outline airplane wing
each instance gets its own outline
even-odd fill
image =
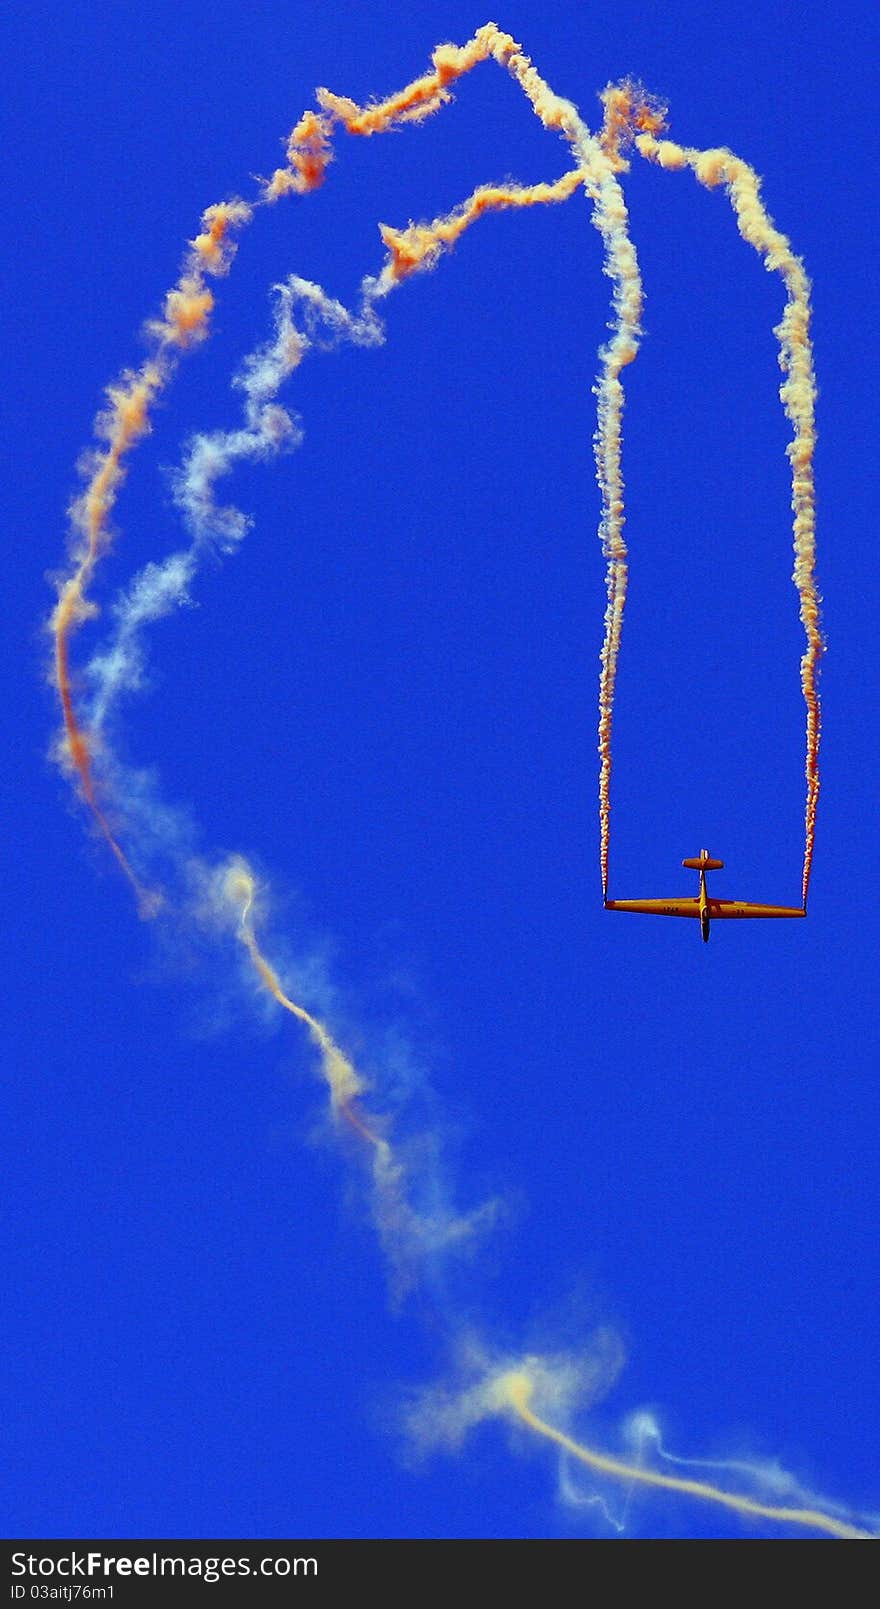
[[[734,918],[768,918],[801,917],[807,915],[803,908],[793,908],[737,901],[710,899],[708,904],[711,920]]]
[[[605,909],[625,911],[648,914],[657,914],[698,918],[700,914],[700,904],[697,897],[683,898],[635,900],[605,900]]]

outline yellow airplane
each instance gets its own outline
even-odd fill
[[[802,917],[806,915],[806,908],[793,908],[712,898],[707,894],[706,871],[724,868],[724,861],[710,858],[707,850],[702,849],[699,858],[684,859],[682,864],[685,868],[698,870],[700,874],[699,896],[686,898],[635,900],[605,900],[605,909],[650,914],[699,918],[703,941],[708,943],[711,921],[720,919]]]

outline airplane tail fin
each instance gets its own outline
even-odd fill
[[[699,858],[688,858],[683,860],[682,864],[684,868],[699,870],[712,870],[723,869],[724,863],[722,860],[710,858],[704,849]]]

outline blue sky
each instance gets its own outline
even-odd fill
[[[56,725],[41,633],[76,470],[105,383],[143,353],[138,330],[173,280],[201,210],[268,173],[317,83],[366,101],[422,72],[437,40],[463,41],[487,18],[460,5],[262,5],[256,14],[195,4],[34,6],[5,24],[9,85],[2,159],[16,219],[8,275],[6,554],[8,734],[8,1188],[10,1533],[50,1536],[541,1536],[594,1534],[595,1510],[561,1502],[555,1453],[494,1423],[478,1427],[457,1455],[415,1460],[394,1426],[408,1393],[450,1378],[454,1338],[478,1333],[497,1355],[582,1349],[600,1326],[618,1334],[627,1360],[608,1397],[571,1418],[582,1440],[619,1451],[625,1417],[648,1406],[680,1456],[781,1461],[808,1489],[858,1513],[876,1511],[877,1291],[877,588],[870,518],[872,171],[858,128],[875,40],[865,8],[763,5],[739,25],[690,3],[607,15],[573,4],[515,5],[497,18],[594,127],[597,89],[630,72],[669,103],[671,136],[700,147],[726,142],[764,175],[764,199],[814,279],[818,420],[819,573],[825,604],[823,789],[808,921],[719,927],[705,948],[691,924],[609,916],[600,905],[594,708],[604,599],[592,449],[595,357],[609,316],[599,243],[584,203],[482,220],[438,267],[388,298],[384,346],[308,357],[284,396],[306,432],[296,455],[238,472],[229,493],[255,520],[240,553],[201,572],[193,601],[151,634],[149,690],[126,705],[123,759],[154,771],[205,856],[248,854],[274,890],[266,953],[321,974],[335,1029],[400,1108],[400,1126],[438,1139],[437,1185],[464,1211],[497,1196],[506,1208],[481,1249],[396,1310],[366,1210],[359,1159],[329,1142],[312,1058],[295,1025],[257,1000],[235,945],[144,922],[46,754]],[[774,338],[782,287],[739,238],[724,197],[639,163],[624,181],[646,289],[645,344],[626,376],[625,458],[631,579],[615,711],[611,894],[692,892],[678,862],[704,845],[727,862],[718,893],[797,904],[802,850],[803,726],[785,442]],[[460,84],[454,105],[423,126],[362,143],[342,137],[324,190],[259,214],[218,297],[213,340],[183,365],[133,466],[115,517],[120,536],[95,588],[104,606],[141,565],[181,540],[166,478],[191,433],[238,423],[230,375],[271,330],[270,286],[295,271],[347,303],[383,259],[376,224],[435,216],[485,180],[556,178],[569,161],[504,74],[486,65]],[[774,1535],[706,1509],[635,1497],[626,1535]],[[77,639],[80,662],[101,642],[101,622]]]

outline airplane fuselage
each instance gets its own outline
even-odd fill
[[[700,869],[700,883],[699,902],[701,933],[704,942],[708,942],[710,935],[710,921],[711,921],[707,889],[705,868]]]

